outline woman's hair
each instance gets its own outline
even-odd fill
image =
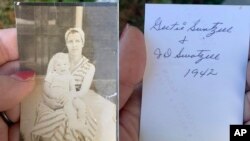
[[[70,28],[66,31],[65,36],[65,41],[67,41],[67,39],[69,35],[69,34],[74,33],[79,33],[81,37],[83,43],[85,40],[85,35],[84,31],[80,28],[75,28],[77,27],[73,28]]]

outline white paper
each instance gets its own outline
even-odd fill
[[[147,4],[145,12],[145,37],[147,52],[147,61],[143,84],[143,92],[141,118],[140,141],[229,141],[229,124],[242,124],[243,120],[243,111],[244,95],[246,79],[246,68],[248,56],[249,38],[250,8],[247,6],[228,6],[196,5],[175,5]]]

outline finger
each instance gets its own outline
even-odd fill
[[[15,123],[19,121],[20,113],[20,106],[18,103],[17,105],[10,109],[6,111],[5,112],[8,117],[11,121]]]
[[[247,88],[249,88],[250,86],[250,62],[248,62],[247,67]]]
[[[245,87],[245,92],[248,92],[250,89],[249,85],[248,87],[248,82],[246,82]]]
[[[245,88],[245,92],[248,92],[250,89],[250,62],[248,62],[247,67],[247,76]]]
[[[122,34],[122,36],[120,40],[120,74],[120,83],[119,81],[120,89],[120,100],[119,105],[120,103],[120,109],[124,106],[130,96],[131,96],[132,92],[137,85],[142,81],[143,76],[146,62],[146,53],[145,46],[144,37],[141,31],[135,27],[129,25],[128,24]]]
[[[6,123],[5,123],[1,117],[0,118],[0,141],[8,141],[8,127]]]
[[[23,72],[18,72],[10,76],[5,76],[1,75],[0,78],[0,111],[6,111],[14,107],[19,104],[22,99],[28,94],[32,91],[35,84],[35,80],[34,79],[35,75],[34,72],[30,71],[21,71]]]
[[[0,126],[5,128],[6,129],[1,130],[0,128],[0,132],[5,132],[4,135],[6,137],[3,137],[8,139],[5,141],[17,141],[19,140],[19,120],[20,110],[19,103],[18,105],[11,109],[7,111],[5,111],[6,114],[11,121],[15,123],[16,124],[12,125],[8,130],[7,124],[5,122],[1,123],[0,124]],[[1,124],[5,124],[6,125],[1,125]],[[3,141],[1,140],[2,138],[0,137],[0,140]],[[0,123],[1,122],[3,121],[0,121]],[[18,123],[16,123],[17,121]]]
[[[250,125],[250,121],[249,121],[244,124],[246,125]]]
[[[250,46],[249,46],[249,50],[248,50],[248,60],[250,59]],[[249,42],[250,43],[250,42]],[[250,44],[249,44],[250,45]]]
[[[8,135],[9,141],[19,141],[20,129],[19,123],[17,123],[12,126],[11,127],[8,132]]]
[[[55,108],[55,109],[59,109],[59,108],[63,107],[63,103],[59,103],[58,101],[54,101],[56,102],[53,104]]]
[[[65,101],[64,97],[59,97],[58,101],[58,105],[60,105],[64,103]]]
[[[15,28],[11,28],[13,29],[6,29],[0,30],[0,61],[0,66],[8,61],[14,60],[18,59],[18,55],[17,42],[17,33]]]
[[[139,134],[140,120],[141,102],[142,90],[142,86],[141,86],[135,90],[132,95],[129,99],[127,103],[125,105],[120,111],[119,115],[120,135],[120,140],[123,141],[135,141],[139,139]]]
[[[7,63],[6,63],[2,65],[1,64],[0,71],[0,75],[10,75],[18,71],[20,67],[20,62],[18,61],[12,61]]]
[[[64,103],[58,103],[55,105],[59,108],[63,107]]]
[[[60,105],[62,105],[67,102],[68,99],[67,98],[63,96],[60,100]]]
[[[247,123],[248,122],[249,124],[250,120],[250,92],[247,92],[246,96],[245,94],[245,99],[244,106],[245,104],[244,109],[244,123]]]

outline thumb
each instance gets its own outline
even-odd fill
[[[122,34],[122,36],[120,40],[120,61],[119,74],[119,78],[120,100],[119,104],[120,108],[120,109],[126,104],[128,100],[131,96],[134,90],[142,80],[146,63],[146,51],[143,33],[137,28],[133,26],[127,25],[125,29]]]
[[[35,85],[35,73],[32,71],[19,71],[21,72],[17,72],[9,76],[5,75],[0,75],[0,111],[5,111],[12,108],[13,107],[20,103],[22,99],[32,91]]]

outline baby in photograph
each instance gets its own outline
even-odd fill
[[[85,141],[89,141],[94,139],[97,128],[97,121],[88,107],[82,99],[83,97],[77,93],[76,87],[76,83],[74,77],[70,72],[68,59],[63,53],[59,53],[55,56],[59,59],[52,59],[49,65],[49,70],[46,75],[44,85],[43,102],[45,103],[40,103],[39,106],[40,112],[38,112],[37,120],[34,128],[32,132],[32,141],[37,141],[40,137],[51,140],[59,136],[62,137],[67,136],[68,140],[73,140],[74,137],[79,138],[75,135],[79,132],[82,134],[81,137],[85,138]],[[41,116],[42,114],[47,116]]]
[[[64,106],[63,106],[65,114],[66,114],[69,120],[69,126],[72,128],[76,128],[78,124],[77,121],[77,110],[75,106],[73,106],[79,102],[79,100],[76,100],[76,96],[73,94],[75,90],[75,84],[74,80],[69,71],[68,64],[66,64],[67,61],[62,59],[58,60],[55,60],[53,66],[53,73],[49,74],[50,83],[49,90],[50,92],[46,95],[50,98],[55,100],[54,102],[56,101],[56,103],[50,103],[53,104],[63,104],[64,102]],[[84,105],[83,101],[82,103],[81,101],[81,105]],[[55,110],[57,109],[52,109]]]

